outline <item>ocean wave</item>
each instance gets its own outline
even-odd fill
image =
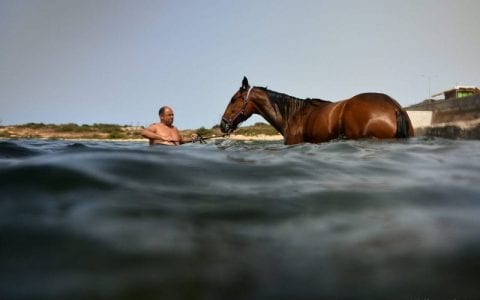
[[[21,146],[16,143],[7,141],[0,141],[0,159],[11,158],[20,158],[32,156],[40,154],[39,152],[28,147]]]
[[[165,298],[180,299],[201,298],[271,298],[280,299],[303,298],[382,298],[387,294],[402,298],[476,298],[478,271],[474,264],[480,252],[479,219],[480,143],[473,141],[453,141],[438,139],[412,139],[407,141],[337,141],[317,145],[307,144],[288,146],[275,142],[212,141],[205,145],[192,144],[179,147],[149,147],[142,143],[71,142],[59,141],[17,141],[0,144],[0,153],[21,152],[32,154],[3,157],[0,169],[0,292],[8,298],[20,299],[39,298],[57,299],[72,298]]]

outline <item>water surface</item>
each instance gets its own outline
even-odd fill
[[[286,146],[278,142],[259,142],[215,141],[205,145],[191,144],[178,147],[148,147],[146,143],[19,140],[0,141],[0,293],[2,299],[388,299],[480,299],[478,284],[480,274],[480,142],[420,138],[403,141],[337,141],[316,145],[309,144]]]

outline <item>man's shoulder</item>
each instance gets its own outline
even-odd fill
[[[153,123],[149,125],[148,128],[150,129],[154,129],[158,128],[159,123],[158,125],[158,123]]]
[[[174,126],[167,126],[161,123],[152,123],[149,127],[149,128],[161,131],[178,131],[178,129]]]

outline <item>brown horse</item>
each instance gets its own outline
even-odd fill
[[[313,143],[319,143],[338,138],[358,139],[363,138],[376,138],[380,139],[407,138],[414,135],[413,127],[407,114],[395,100],[385,94],[373,93],[366,93],[357,95],[349,99],[337,102],[333,102],[316,99],[300,99],[259,87],[250,87],[248,80],[244,77],[241,88],[235,93],[226,109],[221,121],[221,130],[225,133],[231,133],[237,128],[238,124],[248,119],[254,113],[261,115],[278,131],[283,135],[285,144],[294,144],[306,142]]]

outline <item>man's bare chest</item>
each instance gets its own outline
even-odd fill
[[[174,127],[169,127],[161,125],[157,127],[157,133],[163,136],[168,139],[176,141],[177,140],[180,138],[177,129]]]

